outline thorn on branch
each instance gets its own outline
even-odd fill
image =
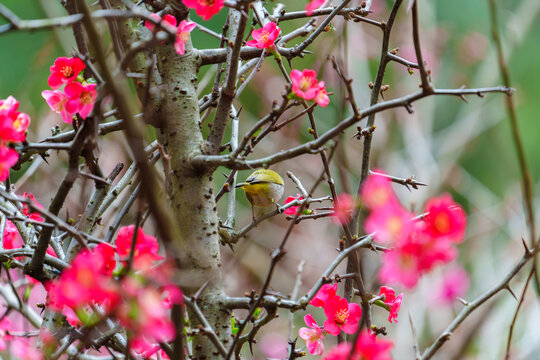
[[[463,305],[468,306],[470,305],[470,303],[464,299],[463,299],[459,297],[457,297],[457,300],[461,302]]]
[[[352,137],[358,140],[359,140],[363,137],[370,135],[375,131],[376,127],[374,125],[370,127],[364,129],[360,126],[357,127],[357,133]]]
[[[529,247],[528,246],[524,238],[522,238],[522,243],[524,247],[526,256],[531,256],[533,254]]]
[[[407,111],[409,114],[413,114],[414,113],[414,109],[411,103],[406,103],[404,106]]]
[[[512,296],[513,296],[516,301],[519,301],[517,297],[513,291],[508,284],[505,288],[505,289],[509,291]]]

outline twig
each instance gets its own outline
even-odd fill
[[[234,159],[232,154],[226,155],[196,155],[191,158],[191,162],[193,166],[225,166],[232,169],[251,169],[263,166],[267,166],[308,153],[318,153],[327,141],[338,135],[346,129],[359,121],[354,115],[345,119],[335,126],[323,134],[317,139],[312,140],[296,147],[278,152],[270,156],[253,160],[248,160]],[[361,112],[362,119],[376,113],[389,109],[409,106],[413,102],[428,96],[421,91],[414,93],[395,99],[378,103],[367,108]],[[466,89],[434,89],[433,95],[475,95],[494,92],[507,93],[511,93],[514,89],[503,87],[494,87],[490,88]]]
[[[233,48],[228,48],[227,55],[227,61],[228,65],[223,86],[220,93],[220,98],[216,110],[216,115],[212,124],[211,132],[206,141],[205,145],[207,153],[212,154],[218,154],[220,149],[226,125],[230,116],[231,105],[235,96],[238,66],[243,36],[247,21],[246,17],[241,10],[230,10],[231,26],[231,32],[234,39]]]
[[[537,254],[540,248],[536,248],[531,252],[526,252],[522,258],[500,282],[475,300],[469,303],[469,305],[464,308],[452,322],[422,355],[421,360],[427,360],[432,358],[435,354],[450,338],[452,334],[463,321],[475,310],[499,292],[507,288],[510,282],[520,271],[527,263],[530,260]]]
[[[516,323],[519,312],[523,304],[528,288],[530,282],[536,270],[534,266],[533,266],[530,271],[526,281],[523,287],[522,293],[520,297],[510,325],[509,330],[506,347],[505,360],[509,360],[511,355],[511,347],[514,328]]]
[[[422,90],[427,93],[430,93],[434,90],[429,80],[429,75],[426,69],[425,63],[423,59],[421,47],[420,42],[419,32],[418,9],[418,1],[414,1],[412,8],[412,16],[413,38],[414,48],[415,50],[420,77],[421,78]]]
[[[393,182],[396,183],[400,184],[404,186],[410,191],[409,187],[410,185],[413,189],[418,190],[418,186],[427,186],[427,184],[417,181],[416,180],[414,176],[405,179],[385,174],[375,172],[370,170],[369,173],[373,175],[382,176],[387,178]]]

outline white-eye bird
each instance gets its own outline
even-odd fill
[[[252,207],[261,208],[265,208],[277,203],[283,195],[284,191],[284,182],[280,175],[274,171],[267,169],[261,169],[255,171],[247,178],[245,182],[237,184],[235,188],[242,188],[244,191],[249,202],[251,203]]]

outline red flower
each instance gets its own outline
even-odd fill
[[[49,300],[49,305],[53,310],[62,311],[64,306],[73,308],[74,310],[81,309],[90,304],[95,303],[101,304],[108,308],[116,306],[120,299],[120,295],[115,286],[111,283],[110,270],[111,266],[107,248],[103,246],[94,251],[84,250],[79,253],[73,261],[70,268],[65,269],[57,280],[48,284]]]
[[[161,18],[158,14],[151,14],[150,16],[157,21],[162,21],[162,25],[167,27],[171,30],[176,31],[175,48],[176,52],[180,55],[183,55],[185,52],[185,44],[190,38],[190,33],[197,25],[193,22],[189,22],[183,19],[180,23],[177,28],[177,19],[173,16],[168,14],[163,17],[163,20]],[[150,31],[154,31],[156,25],[149,20],[145,21],[145,25]]]
[[[340,344],[331,350],[323,360],[391,360],[390,350],[393,346],[392,342],[384,340],[378,340],[377,338],[366,331],[363,331],[359,336],[354,348],[354,350],[351,357],[351,344],[347,342]]]
[[[137,233],[135,248],[133,265],[135,269],[147,268],[147,267],[151,266],[153,261],[164,259],[156,253],[159,251],[159,246],[156,238],[145,234],[142,228],[138,228]],[[133,241],[135,226],[131,225],[120,228],[115,242],[117,254],[124,259],[121,260],[126,261],[130,254],[131,248]]]
[[[317,9],[322,6],[325,2],[327,0],[311,0],[306,6],[306,12],[308,16],[311,16],[313,12],[313,10]]]
[[[284,214],[289,215],[296,215],[300,206],[292,206],[284,210]],[[285,200],[285,205],[295,200],[303,200],[304,198],[299,194],[298,193],[296,197],[290,196]]]
[[[73,114],[78,113],[84,120],[88,115],[93,109],[97,92],[95,89],[97,84],[91,84],[83,85],[77,82],[73,82],[66,85],[64,91],[68,98],[67,102],[65,104],[65,108],[67,112]]]
[[[11,167],[16,164],[19,158],[17,151],[7,147],[0,145],[0,181],[6,180],[9,176],[9,172]]]
[[[246,44],[248,46],[255,47],[259,49],[271,49],[275,48],[274,43],[279,35],[281,30],[274,22],[268,22],[263,28],[255,30],[252,33],[253,40],[248,41]]]
[[[316,295],[309,303],[311,305],[317,307],[324,307],[327,301],[331,298],[335,296],[336,296],[337,288],[337,284],[336,282],[333,286],[329,284],[324,284],[320,289]]]
[[[438,198],[431,198],[426,204],[424,212],[428,213],[425,217],[425,219],[427,226],[426,230],[429,235],[435,238],[449,240],[456,243],[460,243],[463,239],[466,225],[466,216],[463,210],[459,204],[455,203],[449,194],[446,194]]]
[[[301,72],[297,69],[292,70],[290,75],[292,83],[292,89],[295,95],[303,99],[307,100],[311,100],[315,98],[319,89],[315,70],[305,69]]]
[[[332,217],[332,221],[337,224],[342,225],[348,223],[350,219],[352,211],[356,205],[354,198],[350,195],[346,193],[342,193],[336,197],[334,205],[334,213]]]
[[[185,6],[192,9],[195,9],[197,15],[203,18],[205,21],[210,19],[214,15],[218,13],[224,5],[224,0],[182,0]]]
[[[308,313],[304,318],[305,323],[309,328],[304,327],[300,328],[298,333],[301,338],[306,341],[309,353],[313,355],[321,356],[324,351],[324,345],[322,341],[325,335],[321,329],[314,320],[312,315]]]
[[[403,297],[403,294],[401,294],[396,297],[395,292],[391,287],[381,286],[380,292],[378,296],[385,295],[385,300],[382,301],[388,306],[389,314],[388,320],[391,324],[393,319],[397,323],[397,319],[398,313],[400,309]]]
[[[23,203],[23,214],[29,218],[35,221],[43,222],[44,220],[40,213],[38,212],[30,212],[29,204]],[[26,198],[32,202],[36,206],[41,209],[43,209],[43,206],[36,200],[34,196],[30,193],[25,192],[23,195],[24,198]]]
[[[359,326],[359,321],[362,315],[362,311],[360,305],[353,303],[348,303],[348,301],[338,296],[334,296],[327,301],[324,307],[324,311],[327,318],[324,324],[324,329],[330,334],[336,336],[343,330],[346,334],[352,334],[356,332]]]
[[[168,27],[172,30],[175,30],[176,28],[177,23],[177,19],[173,16],[169,14],[165,15],[163,19],[157,14],[154,13],[150,15],[151,18],[157,21],[163,21],[161,25]],[[149,30],[153,32],[156,26],[155,24],[150,21],[146,20],[145,23],[145,27],[149,29]]]
[[[113,272],[116,266],[115,252],[114,248],[110,245],[106,243],[99,243],[93,250],[95,255],[100,257],[98,263],[102,266],[100,270],[103,273],[110,276]]]
[[[50,67],[51,74],[48,79],[48,84],[53,90],[59,88],[61,85],[70,83],[75,80],[81,71],[85,68],[85,64],[81,59],[77,58],[72,58],[60,57],[55,60],[54,65]]]

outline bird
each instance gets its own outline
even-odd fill
[[[275,171],[267,169],[255,170],[243,183],[236,184],[236,188],[240,188],[244,190],[246,197],[251,204],[253,217],[255,220],[254,208],[266,208],[275,204],[279,208],[278,202],[284,194],[284,183],[282,177]]]

